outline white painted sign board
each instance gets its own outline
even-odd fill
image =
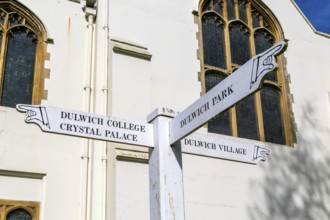
[[[282,41],[264,52],[257,55],[251,59],[234,72],[234,73],[227,77],[203,96],[177,115],[170,123],[170,144],[172,144],[186,136],[205,124],[208,121],[220,113],[224,111],[246,97],[252,94],[258,90],[266,74],[274,70],[277,66],[275,56],[283,52],[286,47],[286,42]]]
[[[153,133],[153,125],[151,124],[136,122],[99,115],[64,109],[48,106],[41,106],[18,104],[16,107],[19,112],[26,112],[26,116],[25,121],[28,123],[36,123],[43,131],[48,132],[69,135],[107,141],[137,145],[141,146],[152,147],[154,146]]]
[[[265,148],[265,143],[257,141],[251,141],[246,139],[234,138],[223,135],[215,134],[205,134],[193,133],[180,141],[181,147],[182,152],[185,153],[210,157],[230,160],[256,164],[260,161],[266,161],[266,156],[270,153],[269,149]]]

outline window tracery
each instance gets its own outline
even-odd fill
[[[220,82],[255,55],[264,51],[283,39],[281,28],[275,17],[266,10],[266,6],[256,0],[208,0],[201,1],[199,14],[200,24],[200,40],[203,47],[200,56],[202,70],[201,75],[202,88],[204,93]],[[287,96],[288,90],[284,75],[285,70],[283,64],[282,57],[278,57],[279,68],[266,76],[262,90],[240,102],[235,106],[208,122],[208,131],[218,133],[257,140],[292,146],[295,141],[289,103]]]
[[[41,99],[45,98],[44,83],[44,61],[47,57],[47,53],[45,52],[46,44],[46,33],[40,21],[29,11],[25,7],[14,1],[4,1],[0,3],[0,53],[1,57],[0,62],[0,106],[15,107],[17,103],[34,104],[40,104]]]
[[[0,220],[38,220],[39,218],[39,212],[40,206],[39,202],[22,201],[10,200],[0,200]]]

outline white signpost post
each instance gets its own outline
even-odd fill
[[[150,220],[184,220],[184,208],[182,162],[182,152],[192,154],[256,164],[260,161],[265,161],[270,150],[264,147],[263,143],[255,141],[249,141],[242,139],[233,139],[219,135],[191,133],[199,128],[212,118],[258,90],[266,74],[277,68],[275,57],[286,49],[286,42],[282,41],[264,52],[255,56],[224,80],[178,115],[172,110],[161,108],[156,110],[148,116],[148,122],[153,124],[147,124],[93,114],[74,111],[47,106],[38,106],[19,104],[16,107],[19,112],[26,112],[25,122],[30,123],[35,123],[44,131],[54,133],[70,135],[101,140],[149,147],[150,151],[149,160],[150,215]]]

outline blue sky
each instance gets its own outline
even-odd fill
[[[330,0],[313,0],[315,1],[309,0],[295,0],[296,3],[300,8],[312,24],[316,30],[329,34],[330,34]]]

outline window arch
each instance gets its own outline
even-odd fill
[[[255,55],[271,47],[276,43],[284,39],[280,26],[275,17],[269,11],[264,4],[257,0],[205,0],[200,2],[199,12],[198,10],[200,32],[199,39],[204,47],[200,51],[199,57],[202,69],[200,78],[202,85],[202,92],[206,92],[230,74]],[[284,72],[283,58],[280,56],[276,58],[279,64],[279,68],[266,76],[262,89],[255,94],[238,103],[226,112],[216,117],[209,122],[207,127],[209,132],[224,134],[245,138],[292,146],[295,141],[295,137],[288,94],[288,89]]]
[[[7,220],[32,220],[32,217],[30,213],[24,209],[23,208],[20,208],[13,210],[7,214],[6,219]]]
[[[39,202],[22,201],[10,200],[1,200],[0,198],[0,220],[38,220],[39,218],[39,212],[40,206]]]
[[[44,80],[45,72],[43,65],[45,58],[47,58],[46,47],[46,32],[42,24],[33,13],[20,4],[15,1],[5,1],[0,3],[0,56],[0,106],[15,107],[17,103],[32,104],[40,104],[42,98],[46,98],[44,87]]]

